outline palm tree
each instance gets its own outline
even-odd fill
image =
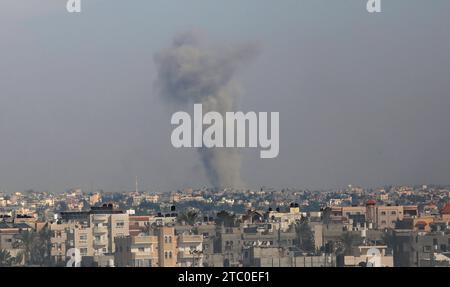
[[[51,231],[48,227],[48,225],[46,225],[38,232],[37,233],[37,240],[35,241],[34,252],[33,251],[34,259],[34,264],[36,264],[40,266],[47,266],[51,264],[51,249],[52,245],[51,242]]]
[[[313,233],[309,225],[307,218],[303,217],[298,221],[295,224],[295,230],[297,238],[297,240],[299,248],[303,250],[303,251],[310,252],[314,251],[314,238]]]
[[[362,238],[357,234],[356,234],[349,232],[344,232],[341,237],[341,241],[343,245],[343,250],[345,255],[347,255],[351,254],[351,251],[353,247],[361,243],[362,242]]]
[[[22,249],[21,255],[27,265],[34,265],[43,266],[50,265],[51,261],[51,232],[47,225],[37,232],[28,230],[22,231],[14,248]]]
[[[217,215],[215,221],[217,225],[223,225],[226,227],[232,227],[236,226],[239,222],[235,214],[230,213],[226,211],[221,211],[217,213]]]
[[[10,252],[4,249],[3,249],[1,250],[0,251],[0,267],[11,267],[14,262],[14,257],[11,256]]]
[[[25,230],[20,233],[18,240],[15,245],[14,248],[23,249],[22,253],[23,259],[24,257],[25,264],[32,264],[32,254],[36,239],[36,233],[33,231]]]
[[[194,225],[196,222],[198,218],[198,213],[195,211],[192,210],[185,213],[180,214],[177,219],[180,222],[184,222],[188,224],[189,225]]]
[[[382,238],[383,242],[390,248],[393,249],[396,242],[394,233],[390,230],[383,233]]]

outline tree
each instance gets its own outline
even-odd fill
[[[385,244],[390,248],[393,249],[393,248],[395,244],[396,239],[394,234],[391,230],[387,230],[389,231],[384,232],[382,236],[382,239]]]
[[[188,224],[189,225],[194,225],[196,222],[198,218],[198,214],[196,211],[190,210],[190,211],[180,214],[177,219],[178,222],[184,222]]]
[[[20,255],[22,256],[24,260],[26,265],[50,266],[51,262],[51,232],[47,225],[39,231],[32,231],[26,230],[22,232],[19,236],[17,243],[15,244],[15,248],[19,248],[23,250]]]
[[[237,219],[235,214],[232,214],[226,211],[221,211],[217,213],[217,215],[215,221],[217,225],[223,225],[226,227],[233,227],[237,225],[239,223]]]
[[[51,239],[51,231],[47,225],[41,229],[37,234],[36,239],[34,243],[33,254],[32,252],[33,258],[33,263],[40,266],[47,266],[51,265],[51,246],[52,248]]]
[[[302,250],[306,252],[312,252],[315,250],[313,233],[310,226],[307,218],[303,217],[302,216],[301,220],[296,221],[295,226],[295,230],[297,238],[298,247]]]
[[[14,261],[14,257],[11,256],[10,252],[4,249],[0,250],[0,267],[9,267],[13,265]]]
[[[15,245],[14,248],[22,249],[22,255],[26,265],[31,264],[32,260],[32,253],[36,237],[36,233],[33,231],[25,230],[20,233],[18,240]]]
[[[343,245],[343,249],[344,255],[350,255],[353,247],[362,243],[362,238],[357,234],[356,234],[349,232],[344,232],[341,237],[341,241]]]

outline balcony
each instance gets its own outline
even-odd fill
[[[102,214],[94,214],[96,215],[92,215],[92,221],[97,222],[103,222],[108,221],[108,215]]]
[[[107,245],[107,240],[106,238],[103,238],[99,239],[94,239],[94,245],[97,246],[103,246]]]
[[[105,226],[95,226],[93,230],[94,234],[104,234],[108,232],[108,228]]]

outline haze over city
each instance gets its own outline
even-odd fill
[[[410,0],[384,1],[382,14],[372,16],[365,11],[365,1],[294,0],[276,1],[193,1],[139,0],[131,1],[107,0],[83,1],[83,12],[78,15],[67,14],[62,0],[2,0],[0,6],[0,177],[0,190],[10,192],[31,189],[58,192],[76,187],[109,191],[133,190],[136,175],[143,189],[160,191],[212,185],[195,149],[174,149],[170,142],[171,127],[170,118],[176,107],[168,104],[157,89],[158,71],[157,54],[169,48],[179,33],[197,31],[216,47],[238,47],[249,44],[258,48],[257,56],[234,71],[232,79],[240,93],[235,103],[238,111],[280,112],[280,153],[276,159],[260,159],[258,149],[241,150],[241,178],[251,187],[262,186],[312,188],[339,188],[351,183],[366,186],[381,186],[387,184],[448,184],[450,153],[450,95],[450,36],[450,2],[443,0],[428,1]],[[184,106],[189,113],[193,106]]]

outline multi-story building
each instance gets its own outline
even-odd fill
[[[388,206],[377,206],[376,221],[376,225],[378,229],[394,229],[397,221],[402,220],[404,216],[403,210],[403,206],[392,206],[386,205]]]
[[[171,226],[162,226],[157,229],[158,242],[159,260],[159,267],[177,267],[177,238],[175,234],[175,228]]]
[[[450,232],[443,228],[439,231],[425,232],[420,232],[409,230],[396,230],[394,233],[394,263],[396,267],[416,267],[437,266],[436,255],[441,254],[448,254],[450,247]]]
[[[128,236],[118,237],[115,239],[116,243],[115,262],[116,266],[121,267],[155,267],[159,266],[159,256],[158,247],[159,243],[158,236],[152,235],[139,235],[137,236]]]
[[[66,252],[71,248],[75,248],[79,250],[82,257],[89,257],[96,258],[102,261],[102,256],[113,254],[116,249],[114,238],[129,235],[129,216],[121,211],[114,209],[112,205],[106,206],[94,207],[89,211],[79,212],[62,212],[61,217],[57,222],[50,225],[50,229],[53,233],[51,238],[52,246],[51,254],[55,263],[60,263],[65,261]],[[91,262],[96,260],[90,260]]]
[[[177,243],[177,266],[182,267],[203,267],[203,236],[201,235],[182,234],[178,236]]]
[[[183,267],[203,266],[203,235],[184,234],[176,235],[174,227],[168,226],[161,226],[150,229],[150,234],[141,233],[135,236],[122,236],[115,239],[116,244],[115,259],[116,265],[122,267],[174,267],[178,266]]]

